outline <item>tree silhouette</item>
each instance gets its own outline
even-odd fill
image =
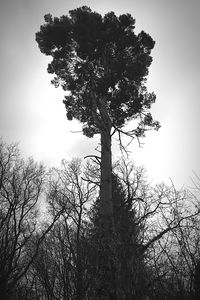
[[[151,37],[143,31],[138,34],[134,33],[135,21],[130,14],[123,14],[118,17],[112,12],[108,13],[103,17],[86,6],[69,11],[69,15],[53,18],[50,14],[44,15],[45,23],[36,34],[36,40],[42,53],[52,56],[52,61],[48,66],[48,72],[56,75],[52,81],[55,87],[61,86],[67,93],[64,101],[68,120],[76,119],[83,123],[83,132],[87,137],[92,137],[96,134],[100,134],[101,140],[101,170],[100,193],[100,211],[103,243],[108,244],[114,232],[113,206],[112,199],[112,169],[111,146],[111,138],[114,133],[118,133],[120,144],[122,133],[132,138],[144,136],[146,130],[151,128],[158,129],[160,124],[152,119],[150,109],[156,98],[154,93],[148,93],[145,84],[152,58],[150,55],[155,43]],[[123,127],[132,119],[135,127],[127,132]]]
[[[48,66],[48,72],[56,75],[52,82],[56,87],[61,85],[64,90],[70,92],[65,98],[64,102],[67,113],[68,120],[76,119],[83,123],[83,133],[89,137],[97,133],[101,133],[102,159],[102,182],[104,182],[103,177],[111,173],[111,128],[120,133],[124,132],[130,136],[135,136],[139,137],[143,136],[147,128],[152,127],[157,129],[159,126],[158,122],[154,122],[149,111],[151,106],[155,101],[155,94],[147,92],[145,85],[146,77],[148,73],[148,69],[152,61],[150,54],[154,46],[154,42],[150,36],[143,31],[137,35],[134,33],[135,21],[130,14],[122,15],[118,17],[112,12],[108,13],[103,17],[96,12],[92,12],[90,8],[83,6],[83,7],[70,11],[68,16],[63,16],[59,18],[54,18],[49,14],[45,16],[45,24],[41,26],[40,31],[36,33],[36,40],[42,53],[52,56],[53,60]],[[138,119],[139,121],[136,127],[131,131],[126,132],[122,130],[128,120]],[[111,214],[111,201],[102,198],[102,202],[106,202],[104,213]],[[107,162],[106,175],[104,174],[103,169],[106,165]],[[105,192],[102,191],[102,196],[108,196]],[[111,190],[108,199],[111,200]],[[107,171],[109,166],[110,172]]]
[[[12,294],[16,292],[17,286],[25,277],[36,257],[38,253],[40,246],[46,235],[52,228],[60,216],[57,212],[50,222],[40,230],[40,237],[36,239],[39,226],[39,221],[38,206],[40,198],[44,195],[44,186],[47,175],[44,167],[35,163],[32,158],[26,161],[21,158],[20,153],[16,144],[7,144],[0,138],[0,299],[13,299]]]

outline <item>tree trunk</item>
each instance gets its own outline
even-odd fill
[[[98,264],[97,287],[95,299],[102,300],[117,300],[116,291],[116,275],[115,252],[115,232],[113,214],[112,191],[112,168],[111,145],[111,136],[109,127],[105,127],[101,131],[101,171],[100,194],[100,222],[99,227],[98,250]]]
[[[106,105],[106,99],[95,99],[95,94],[93,98],[94,102],[94,107],[93,116],[101,135],[101,169],[100,190],[99,213],[98,243],[97,248],[97,274],[95,288],[95,299],[100,300],[118,300],[116,292],[117,288],[116,283],[116,270],[117,266],[116,261],[116,246],[114,222],[112,195],[112,164],[111,141],[111,134],[112,122],[108,113]]]
[[[110,223],[113,223],[113,214],[112,193],[112,166],[111,145],[111,141],[110,128],[106,128],[103,130],[101,130],[101,172],[100,193],[100,213],[102,220],[103,224],[101,225],[106,228],[105,229],[106,231],[110,229]]]
[[[82,215],[82,208],[81,206],[81,211],[79,214],[78,226],[77,233],[76,245],[77,249],[76,266],[77,271],[76,276],[76,300],[82,300],[84,297],[83,280],[83,271],[82,262],[81,251],[80,238],[80,234]]]

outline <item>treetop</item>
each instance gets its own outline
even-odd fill
[[[142,31],[138,34],[134,33],[135,25],[135,19],[129,14],[123,14],[118,17],[114,12],[109,12],[104,16],[92,11],[87,5],[70,11],[68,15],[59,17],[54,17],[50,14],[44,15],[45,23],[40,27],[40,31],[36,33],[36,40],[42,53],[52,56],[52,61],[48,66],[48,72],[56,75],[52,82],[57,88],[60,84],[64,90],[69,92],[64,101],[67,113],[68,120],[77,119],[83,123],[83,132],[88,136],[92,136],[100,131],[94,116],[101,118],[101,110],[102,106],[106,107],[112,126],[116,129],[121,128],[131,119],[140,119],[138,130],[133,131],[135,135],[144,135],[146,125],[157,129],[159,126],[158,122],[154,122],[149,111],[151,104],[155,102],[155,94],[147,92],[145,85],[148,69],[152,61],[151,52],[155,43],[148,33]]]

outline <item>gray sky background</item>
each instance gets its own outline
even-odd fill
[[[95,153],[95,149],[98,143],[98,139],[88,139],[80,133],[71,133],[71,131],[80,130],[80,125],[75,122],[67,122],[65,115],[65,111],[62,101],[64,94],[63,90],[56,89],[50,84],[51,77],[46,70],[49,58],[41,54],[35,41],[35,34],[43,23],[43,17],[47,12],[58,17],[79,6],[88,5],[91,9],[103,14],[113,10],[116,14],[130,13],[136,20],[136,32],[143,30],[150,34],[157,43],[152,53],[153,61],[148,78],[148,89],[156,93],[157,100],[152,109],[153,117],[161,122],[162,128],[157,132],[147,133],[143,147],[139,149],[137,143],[133,143],[129,148],[131,152],[131,158],[138,164],[144,165],[151,180],[169,182],[170,176],[177,186],[190,184],[190,177],[194,171],[200,176],[200,137],[199,133],[200,125],[199,115],[200,111],[199,91],[200,83],[200,37],[199,33],[200,25],[200,0],[134,0],[130,1],[88,0],[84,1],[78,0],[71,1],[55,0],[5,0],[0,5],[0,37],[1,41],[0,54],[0,135],[8,142],[19,141],[22,153],[26,156],[32,156],[39,161],[43,161],[50,166],[58,166],[62,158],[68,159],[78,156],[82,158],[86,155]],[[117,149],[114,141],[114,158],[120,154]]]

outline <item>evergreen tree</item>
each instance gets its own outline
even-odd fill
[[[156,98],[154,93],[148,93],[145,84],[148,71],[152,61],[151,52],[155,43],[151,37],[143,31],[138,34],[134,33],[135,21],[130,14],[123,14],[118,17],[112,12],[108,13],[103,17],[88,7],[83,7],[71,10],[67,16],[53,17],[49,14],[45,16],[45,23],[36,34],[36,40],[42,53],[52,56],[52,61],[48,66],[48,72],[56,75],[52,82],[57,88],[60,84],[64,90],[69,92],[64,101],[68,120],[77,119],[83,124],[83,133],[90,138],[95,134],[100,134],[101,142],[101,170],[99,210],[101,231],[102,247],[98,257],[101,261],[101,272],[105,277],[104,286],[108,276],[110,279],[113,275],[114,262],[112,256],[115,236],[113,204],[112,199],[112,168],[111,139],[113,134],[117,132],[121,142],[121,134],[125,134],[132,138],[144,136],[146,129],[159,129],[159,123],[153,120],[150,109]],[[129,131],[125,131],[124,126],[132,119],[135,127]],[[109,290],[103,294],[102,299],[110,299]],[[107,251],[108,247],[112,251],[109,255]]]

